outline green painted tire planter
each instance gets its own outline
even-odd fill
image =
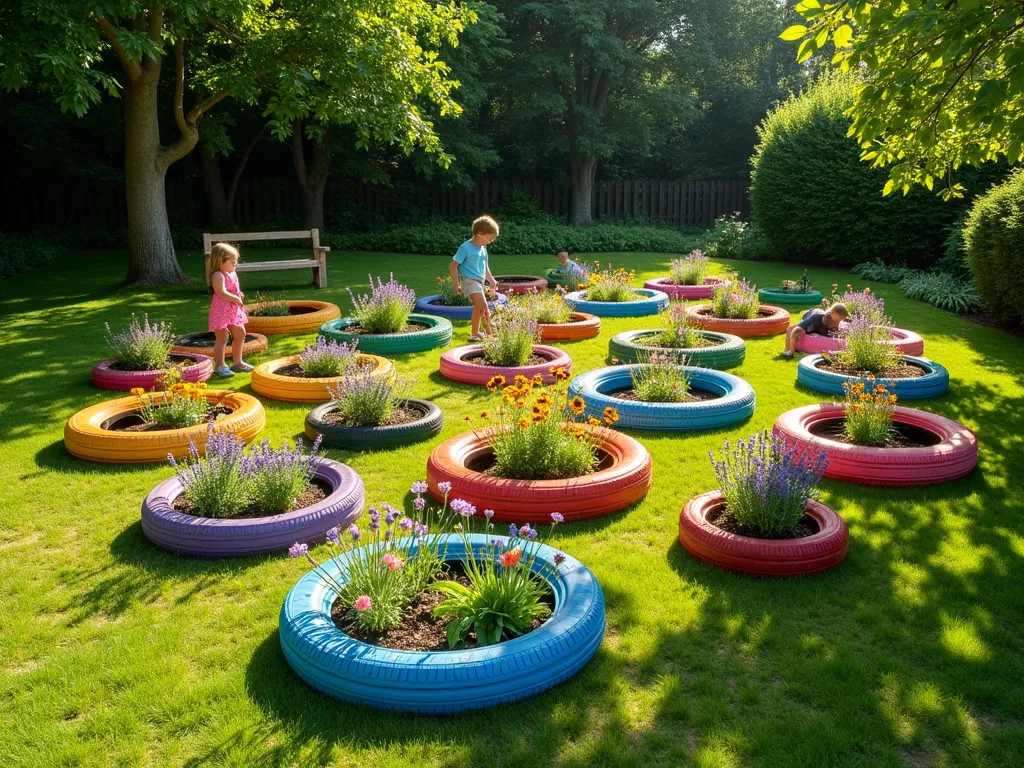
[[[823,301],[823,295],[818,291],[812,291],[808,293],[787,293],[780,289],[772,288],[762,288],[758,293],[760,301],[764,303],[779,305],[779,304],[804,306],[809,305],[817,306]]]
[[[554,289],[560,286],[567,290],[577,290],[579,286],[579,281],[572,278],[565,269],[559,268],[554,268],[547,271],[544,276],[546,280],[549,289]]]
[[[408,322],[428,326],[420,331],[383,334],[363,334],[346,332],[346,328],[358,324],[358,318],[347,317],[327,322],[320,326],[318,335],[329,340],[349,343],[356,342],[358,350],[363,353],[386,356],[403,353],[418,352],[447,346],[452,341],[453,327],[447,318],[431,315],[414,313],[409,315]]]
[[[658,333],[659,329],[643,329],[623,332],[611,338],[609,342],[609,356],[617,359],[619,363],[645,363],[653,353],[684,357],[689,365],[707,368],[724,369],[740,365],[745,357],[745,341],[740,337],[724,333],[709,331],[701,331],[700,335],[707,339],[720,342],[714,346],[685,349],[677,349],[661,347],[643,347],[636,342],[640,339]]]
[[[437,405],[429,401],[410,398],[400,402],[405,406],[422,412],[422,417],[406,424],[373,427],[339,426],[324,422],[326,415],[335,409],[334,402],[329,402],[318,406],[310,411],[305,418],[305,434],[314,441],[318,435],[322,435],[324,447],[352,450],[386,449],[420,442],[435,436],[442,431],[444,422],[443,413]]]

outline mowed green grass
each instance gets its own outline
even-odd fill
[[[278,645],[278,614],[284,595],[305,569],[286,555],[208,561],[170,555],[148,544],[138,523],[142,498],[171,472],[167,466],[119,467],[78,462],[62,448],[63,422],[77,410],[113,396],[90,386],[90,366],[106,356],[102,322],[118,325],[133,312],[172,322],[178,332],[205,330],[208,300],[200,285],[152,290],[118,290],[127,263],[125,253],[81,253],[72,260],[0,284],[0,382],[0,766],[423,766],[481,768],[492,766],[1007,766],[1024,764],[1024,408],[1024,341],[904,298],[894,286],[874,285],[898,325],[923,333],[928,356],[947,365],[953,379],[947,397],[912,404],[957,419],[977,431],[982,454],[978,470],[963,481],[922,489],[874,489],[825,481],[823,496],[850,524],[848,560],[831,574],[800,580],[759,581],[716,570],[689,557],[677,542],[677,513],[688,498],[715,486],[707,450],[769,426],[780,412],[822,399],[795,385],[796,363],[780,360],[781,337],[749,341],[746,363],[735,371],[754,385],[758,400],[754,418],[731,429],[691,434],[636,433],[654,456],[654,487],[644,502],[611,517],[559,527],[553,541],[594,570],[607,600],[607,632],[599,653],[577,677],[525,702],[459,717],[431,718],[383,713],[331,700],[312,691],[288,669]],[[447,267],[446,258],[333,252],[328,290],[310,288],[306,272],[242,274],[246,294],[271,289],[276,297],[325,299],[349,307],[345,284],[365,290],[369,274],[395,277],[426,293]],[[430,442],[376,455],[329,451],[362,474],[370,501],[408,502],[407,489],[423,475]],[[398,359],[400,372],[416,379],[415,395],[439,402],[446,414],[445,439],[489,403],[485,390],[451,384],[437,375],[438,350]],[[612,333],[651,326],[651,318],[605,320],[600,338],[567,345],[578,372],[604,365]],[[307,407],[266,401],[268,437],[275,443],[300,436]],[[668,255],[632,254],[598,257],[637,270],[638,280],[667,274]],[[796,265],[736,263],[742,275],[764,287],[800,275]],[[493,257],[494,273],[544,274],[553,258]],[[816,287],[861,282],[842,270],[810,269]],[[269,357],[293,353],[314,336],[272,337]],[[201,259],[195,252],[181,256],[186,269],[199,278]],[[248,375],[212,384],[248,391]],[[455,343],[464,343],[468,324],[458,323]]]

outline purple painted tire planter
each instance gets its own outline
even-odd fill
[[[164,373],[164,369],[148,371],[121,371],[110,368],[110,364],[117,362],[113,359],[107,359],[94,366],[92,370],[92,382],[95,387],[111,390],[122,390],[127,391],[137,387],[149,390],[156,387],[158,378]],[[213,358],[195,353],[172,353],[172,357],[191,359],[194,363],[183,370],[181,379],[185,382],[196,383],[208,380],[213,372]]]
[[[720,278],[712,277],[705,278],[703,285],[676,285],[668,282],[670,278],[666,277],[660,277],[645,282],[643,288],[664,292],[672,299],[707,299],[713,296],[715,288],[730,285],[731,281],[724,280]]]
[[[323,541],[329,528],[347,526],[361,513],[364,503],[364,487],[360,476],[346,464],[322,458],[314,476],[334,489],[324,500],[312,506],[273,516],[257,518],[223,519],[196,517],[173,510],[172,503],[184,490],[176,476],[161,483],[149,493],[143,502],[141,520],[144,535],[153,543],[172,552],[205,557],[226,557],[268,553],[286,549],[297,541],[302,542]]]
[[[841,338],[816,334],[804,334],[796,345],[796,350],[810,354],[817,354],[829,351],[837,351],[845,349],[845,341]],[[919,357],[924,354],[924,340],[920,335],[912,331],[893,327],[890,330],[892,338],[888,341],[902,354]]]

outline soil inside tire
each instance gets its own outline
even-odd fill
[[[684,349],[692,349],[714,347],[725,343],[724,341],[718,342],[699,336],[696,344],[692,347],[671,347],[649,343],[645,343],[644,339],[651,339],[659,334],[653,333],[652,334],[638,337],[633,340],[633,345],[640,348],[656,350],[670,350],[674,352]]]
[[[353,424],[347,421],[342,414],[335,410],[328,413],[320,420],[331,426],[368,429],[391,426],[398,426],[411,423],[425,417],[427,412],[421,408],[401,406],[395,406],[392,410],[390,417],[379,425],[363,425]]]
[[[659,403],[670,402],[678,403],[699,402],[719,399],[721,395],[707,390],[691,387],[682,399],[673,401],[645,401],[640,399],[636,394],[632,386],[620,389],[608,391],[606,394],[611,397],[622,400],[637,402],[655,402]]]
[[[115,432],[155,432],[172,430],[179,427],[162,428],[151,422],[144,421],[139,411],[133,410],[113,416],[100,424],[100,429]],[[230,414],[231,410],[222,405],[217,404],[209,407],[205,418],[197,424],[201,424],[205,421],[216,420]]]
[[[304,492],[294,499],[288,509],[281,513],[268,513],[263,511],[251,504],[238,513],[221,519],[247,519],[267,517],[273,514],[281,514],[312,506],[326,499],[334,491],[328,484],[317,478],[313,478]],[[182,494],[175,498],[171,505],[175,511],[192,516],[197,516],[191,503]]]
[[[143,369],[126,367],[119,361],[114,361],[107,367],[111,370],[125,372],[137,372],[160,371],[164,370],[171,365],[194,365],[198,362],[185,355],[172,353],[164,363],[156,368],[149,368]]]
[[[503,366],[493,362],[488,359],[483,352],[478,352],[469,355],[463,356],[461,362],[479,366],[502,367],[520,367],[540,365],[550,362],[550,359],[536,354],[531,354],[527,361],[517,366]]]
[[[362,335],[375,336],[387,335],[393,333],[414,333],[428,330],[432,327],[423,323],[411,322],[407,322],[402,328],[395,332],[379,333],[372,333],[364,329],[361,325],[357,324],[350,325],[341,330],[345,333]]]
[[[886,368],[880,371],[862,371],[836,361],[830,361],[823,359],[814,366],[821,370],[853,377],[864,378],[871,376],[878,378],[897,379],[906,379],[922,377],[928,374],[927,370],[914,364],[904,363]]]
[[[927,429],[893,420],[889,438],[883,445],[874,447],[902,448],[913,447],[929,447],[940,444],[943,440],[941,436]],[[846,435],[843,425],[843,419],[838,418],[819,421],[811,425],[808,431],[815,436],[846,444],[856,444]]]
[[[300,363],[293,363],[275,370],[274,374],[291,378],[336,378],[331,376],[326,377],[322,376],[307,376]],[[337,376],[342,376],[345,372],[340,372]]]
[[[526,276],[510,276],[506,277],[502,277],[499,281],[499,283],[510,284],[518,284],[531,283],[536,282],[538,278]]]
[[[431,306],[446,307],[472,307],[472,301],[468,299],[466,303],[461,303],[449,304],[442,298],[427,303]]]
[[[708,522],[723,531],[750,538],[766,540],[789,540],[803,538],[817,534],[820,530],[816,520],[805,514],[790,531],[773,539],[766,539],[758,532],[740,525],[734,516],[729,513],[724,504],[716,507],[709,511],[705,518]]]
[[[201,333],[191,334],[186,337],[181,337],[175,340],[175,345],[181,347],[191,347],[202,348],[214,346],[216,341],[215,334],[211,332]],[[257,337],[251,334],[245,334],[244,343],[253,343],[257,341]]]
[[[465,467],[471,471],[495,478],[501,477],[495,471],[495,455],[492,450],[487,450],[470,457],[465,463]],[[613,457],[605,451],[599,448],[596,451],[598,461],[593,470],[590,474],[612,467],[614,463]],[[537,480],[540,478],[501,478],[504,479]],[[588,475],[576,475],[575,477],[584,477]],[[573,479],[569,478],[555,478],[558,479]]]

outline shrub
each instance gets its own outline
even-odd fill
[[[437,285],[437,289],[441,294],[444,305],[449,306],[470,306],[472,302],[471,298],[463,293],[457,293],[455,285],[450,276],[436,277]]]
[[[533,291],[513,298],[513,302],[523,307],[530,317],[540,324],[548,324],[565,323],[569,321],[572,313],[571,308],[563,301],[561,293],[546,291]]]
[[[770,245],[759,227],[742,220],[737,212],[719,217],[715,222],[711,231],[705,237],[703,247],[704,251],[713,258],[723,259],[768,260],[781,257],[772,253]]]
[[[387,334],[400,332],[405,326],[414,307],[416,296],[413,290],[396,282],[392,272],[386,285],[378,278],[376,287],[370,275],[369,279],[371,295],[356,296],[349,287],[347,289],[354,307],[354,313],[363,329],[370,334]]]
[[[68,250],[60,245],[51,243],[37,237],[0,234],[0,280],[8,278],[12,276],[68,256]]]
[[[387,377],[375,375],[368,368],[364,367],[351,372],[345,376],[335,389],[328,387],[328,392],[338,412],[348,424],[356,426],[379,426],[389,419],[397,401],[406,399],[412,383],[398,377]]]
[[[843,388],[846,394],[844,405],[844,432],[855,445],[878,446],[886,445],[892,431],[892,417],[897,399],[896,394],[891,394],[885,384],[877,384],[872,386],[870,391],[866,391],[866,385],[873,385],[874,381],[843,382]]]
[[[307,377],[318,378],[330,378],[339,376],[356,365],[359,358],[355,343],[348,343],[333,341],[318,336],[316,343],[305,347],[299,356],[299,363]]]
[[[174,337],[167,323],[149,323],[148,314],[144,314],[141,324],[133,313],[127,326],[115,333],[111,329],[109,323],[104,323],[107,334],[107,343],[113,352],[121,370],[136,371],[158,370],[166,367],[171,348],[174,344]]]
[[[533,347],[539,337],[539,330],[537,324],[526,307],[518,304],[497,305],[491,315],[492,333],[482,339],[481,343],[485,356],[490,364],[502,367],[516,367],[525,365],[532,353]]]
[[[857,264],[850,270],[856,275],[865,279],[883,283],[898,283],[909,275],[913,274],[917,271],[907,267],[905,263],[899,265],[893,264],[887,264],[880,259]]]
[[[964,232],[968,211],[962,211],[955,221],[947,227],[945,239],[943,245],[943,254],[934,266],[938,271],[948,273],[967,280],[970,276],[970,269],[967,259],[967,253]]]
[[[700,249],[694,249],[685,258],[672,260],[670,264],[670,280],[672,284],[694,286],[703,284],[708,270],[708,259]]]
[[[638,297],[632,285],[636,272],[625,270],[621,268],[613,268],[610,263],[604,270],[596,269],[590,274],[589,283],[586,292],[586,299],[590,301],[611,302],[636,301]],[[601,266],[596,262],[597,267]]]
[[[946,203],[927,190],[914,190],[905,196],[896,192],[884,198],[881,193],[887,177],[886,171],[860,160],[861,151],[855,139],[846,135],[852,119],[843,113],[852,105],[857,80],[851,73],[826,76],[770,112],[758,128],[759,143],[753,157],[751,197],[754,221],[763,231],[773,250],[788,260],[855,264],[882,255],[888,261],[906,261],[913,264],[929,264],[942,246],[943,232],[963,208],[961,203]]]
[[[714,316],[720,318],[743,319],[750,319],[758,316],[760,308],[760,301],[758,295],[757,288],[745,280],[738,280],[727,286],[719,286],[713,293],[711,304]]]
[[[925,301],[941,309],[960,314],[979,311],[984,305],[969,277],[961,277],[950,273],[914,271],[906,276],[900,283],[900,287],[909,298]]]
[[[677,360],[665,354],[651,354],[647,364],[635,366],[629,370],[635,395],[642,402],[684,402],[689,392],[689,378],[685,370]]]
[[[1004,182],[978,197],[971,208],[964,231],[968,262],[979,294],[986,304],[1004,319],[1024,324],[1024,207],[1024,170],[1017,170]]]

